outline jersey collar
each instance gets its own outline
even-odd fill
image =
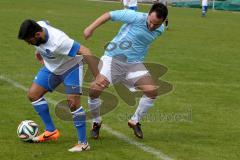
[[[49,38],[49,34],[47,29],[43,27],[43,28],[45,32],[45,41],[47,42]]]

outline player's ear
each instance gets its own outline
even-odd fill
[[[36,39],[37,38],[41,37],[41,32],[36,32],[35,35]]]

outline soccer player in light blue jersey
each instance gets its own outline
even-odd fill
[[[65,33],[43,21],[36,22],[33,20],[27,19],[21,25],[19,31],[18,38],[25,41],[29,44],[34,45],[36,49],[37,58],[42,61],[43,67],[39,71],[34,80],[28,92],[28,98],[32,104],[35,110],[39,115],[45,126],[46,127],[44,133],[32,139],[35,142],[43,142],[51,140],[57,140],[60,135],[53,122],[49,113],[48,103],[44,97],[45,93],[54,91],[56,87],[62,83],[64,84],[66,96],[67,98],[69,107],[72,114],[73,121],[78,134],[78,144],[69,150],[71,152],[77,152],[90,149],[86,136],[86,117],[84,109],[80,103],[80,96],[82,92],[81,88],[83,79],[83,67],[82,58],[85,59],[89,66],[95,77],[98,73],[98,70],[91,55],[91,53],[89,49],[70,38]]]
[[[92,36],[93,32],[100,26],[109,20],[121,22],[123,23],[123,25],[118,33],[109,44],[106,49],[104,54],[101,59],[102,63],[100,69],[100,73],[90,88],[89,98],[88,103],[89,107],[92,112],[93,122],[91,133],[93,138],[98,138],[101,125],[100,108],[101,102],[99,97],[102,91],[110,84],[116,83],[120,81],[132,91],[137,88],[143,92],[143,95],[140,100],[137,108],[134,114],[128,122],[128,124],[133,130],[135,135],[139,138],[143,138],[142,131],[140,125],[140,121],[144,114],[152,107],[155,100],[158,95],[158,88],[155,83],[150,74],[143,64],[144,59],[152,42],[164,32],[164,27],[163,23],[168,14],[167,7],[161,3],[156,3],[150,9],[149,13],[143,13],[130,10],[120,10],[108,12],[104,14],[97,19],[89,26],[84,31],[84,35],[86,39]]]

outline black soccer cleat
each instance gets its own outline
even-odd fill
[[[135,124],[131,123],[131,121],[128,121],[128,126],[133,129],[135,136],[141,139],[143,139],[143,134],[141,128],[141,124],[139,122]]]
[[[99,123],[95,122],[94,122],[92,126],[91,133],[91,137],[94,139],[98,139],[99,138],[99,134],[102,122]]]

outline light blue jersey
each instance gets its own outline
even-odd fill
[[[125,23],[121,28],[117,35],[109,44],[106,49],[104,54],[111,57],[118,55],[125,55],[127,58],[128,62],[133,63],[143,62],[144,59],[150,45],[154,40],[164,32],[164,25],[162,25],[157,29],[154,31],[149,31],[149,30],[147,26],[147,18],[148,14],[146,13],[137,12],[130,10],[116,10],[118,11],[114,11],[110,12],[111,20],[114,21],[119,21]]]

